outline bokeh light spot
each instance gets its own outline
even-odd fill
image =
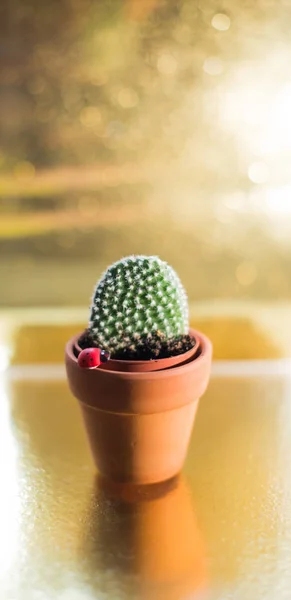
[[[122,88],[118,93],[117,98],[118,102],[122,108],[132,108],[138,104],[138,97],[136,93],[133,89],[127,88]]]
[[[216,30],[222,31],[226,31],[229,29],[230,25],[230,19],[226,14],[220,13],[218,13],[214,15],[212,19],[211,24]]]

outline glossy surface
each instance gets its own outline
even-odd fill
[[[20,381],[16,372],[1,378],[0,457],[1,481],[0,510],[0,598],[11,600],[41,599],[100,600],[186,600],[206,597],[212,600],[289,599],[291,594],[290,555],[291,531],[291,382],[289,375],[239,376],[213,376],[208,392],[200,404],[184,474],[181,480],[153,490],[107,489],[96,477],[87,445],[77,405],[68,391],[65,381],[42,380]]]

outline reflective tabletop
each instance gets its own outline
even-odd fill
[[[143,488],[117,487],[100,480],[92,463],[77,403],[71,396],[62,372],[57,366],[48,376],[45,369],[27,373],[16,371],[2,375],[0,397],[0,469],[1,475],[0,516],[0,597],[6,600],[46,599],[183,600],[206,598],[210,600],[289,599],[291,594],[291,402],[290,372],[278,367],[261,372],[249,368],[246,363],[229,372],[215,363],[209,390],[201,400],[184,471],[181,476],[167,483]]]

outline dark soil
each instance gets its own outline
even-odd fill
[[[193,348],[196,342],[195,337],[188,335],[183,335],[174,337],[169,339],[163,334],[157,334],[150,337],[147,335],[141,336],[138,340],[125,336],[125,340],[128,342],[126,348],[118,349],[110,354],[112,359],[127,360],[151,360],[155,359],[168,358],[182,354]],[[102,348],[102,345],[92,338],[89,330],[85,330],[79,339],[79,344],[82,349],[92,347],[98,347]]]

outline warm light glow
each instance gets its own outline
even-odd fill
[[[287,215],[291,216],[291,186],[285,186],[285,187],[270,189],[266,190],[265,204],[266,210],[274,215],[281,216]]]
[[[223,125],[232,130],[238,136],[247,143],[247,150],[261,156],[277,153],[291,148],[291,83],[272,81],[272,85],[250,67],[249,69],[242,69],[235,74],[232,81],[227,82],[225,92],[220,95],[221,102],[220,117]]]
[[[248,175],[250,180],[255,183],[260,184],[265,183],[268,179],[269,174],[268,173],[268,168],[266,164],[262,162],[254,162],[249,166],[248,171]]]
[[[212,19],[211,23],[213,27],[214,28],[220,31],[226,31],[229,29],[230,25],[230,19],[226,14],[220,13],[216,13]]]
[[[222,130],[230,132],[235,142],[237,155],[246,172],[249,179],[252,183],[264,186],[263,190],[259,193],[255,192],[250,195],[250,208],[258,209],[271,216],[282,217],[291,213],[291,188],[288,182],[290,177],[291,145],[291,83],[284,78],[284,71],[278,69],[276,77],[269,76],[267,67],[264,71],[254,63],[245,64],[227,77],[223,87],[217,95],[220,107],[218,116]],[[270,56],[265,59],[270,71],[274,72],[274,64],[277,59],[280,66],[280,57]]]

